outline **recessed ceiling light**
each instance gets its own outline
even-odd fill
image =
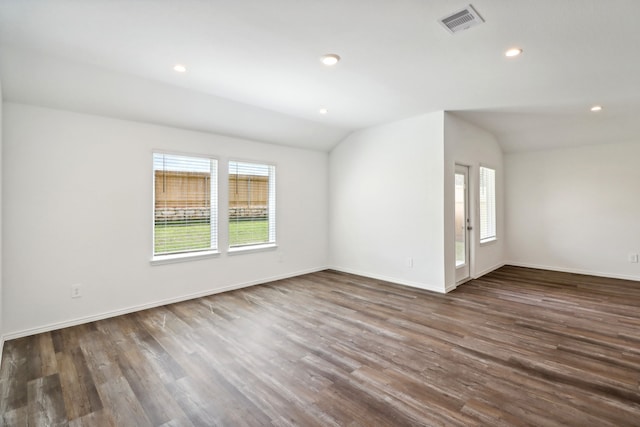
[[[328,66],[332,66],[337,64],[340,60],[341,59],[339,55],[335,54],[326,54],[321,57],[321,61],[324,65]]]
[[[591,107],[590,111],[595,112],[597,112],[602,111],[603,107],[599,105],[593,105],[595,106]]]
[[[510,58],[515,57],[516,57],[522,54],[523,50],[520,48],[511,48],[506,51],[505,52],[505,56]]]
[[[322,115],[326,115],[328,113],[328,109],[326,108],[322,108],[317,112]]]
[[[181,64],[176,64],[173,68],[176,72],[183,73],[187,71],[187,67]]]

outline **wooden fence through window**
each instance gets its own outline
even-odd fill
[[[208,173],[196,172],[166,171],[157,170],[155,174],[155,213],[156,220],[169,221],[173,218],[180,221],[187,219],[192,215],[202,218],[202,212],[208,210],[210,206],[210,177]],[[268,176],[244,175],[229,175],[229,218],[254,218],[267,217],[269,180]]]

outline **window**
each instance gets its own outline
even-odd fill
[[[159,153],[153,153],[154,184],[154,257],[169,255],[200,253],[217,250],[217,160],[205,157],[196,157]]]
[[[480,243],[492,241],[496,239],[496,209],[495,186],[495,170],[487,167],[480,167],[479,170],[480,177],[479,192],[480,218]]]
[[[275,166],[270,165],[231,161],[229,165],[229,244],[230,248],[236,248],[275,244],[276,240],[275,178]]]

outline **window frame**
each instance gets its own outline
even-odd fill
[[[219,246],[220,241],[219,224],[219,206],[220,202],[218,185],[220,170],[220,162],[218,157],[209,154],[180,152],[158,149],[153,149],[151,157],[151,177],[152,187],[151,210],[151,254],[150,265],[156,265],[180,262],[215,257],[220,255]],[[157,155],[183,157],[205,159],[210,161],[211,170],[209,175],[210,179],[209,221],[211,226],[211,244],[209,248],[170,253],[156,254],[155,240],[156,230],[155,212],[156,206],[155,156]]]
[[[278,247],[277,240],[277,208],[278,204],[277,177],[277,171],[278,167],[276,163],[272,162],[249,159],[229,158],[226,163],[227,212],[226,219],[227,222],[226,233],[228,239],[227,244],[227,255],[233,255],[250,252],[255,252],[275,249]],[[230,223],[230,208],[231,202],[229,198],[229,186],[231,174],[231,163],[240,163],[251,164],[269,167],[268,191],[269,195],[268,218],[268,236],[273,235],[273,240],[268,242],[259,242],[248,244],[233,246],[231,244]]]
[[[479,243],[481,246],[493,243],[498,240],[497,213],[497,169],[491,166],[480,164],[478,170],[478,220],[479,224],[478,231],[478,235]],[[482,224],[483,214],[487,214],[482,209],[481,205],[483,182],[483,169],[489,170],[493,172],[493,210],[492,214],[487,220],[492,222],[493,234],[483,238],[482,233]]]

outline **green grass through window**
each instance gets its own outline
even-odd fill
[[[255,243],[259,244],[268,242],[268,220],[256,220],[246,221],[243,220],[239,221],[230,221],[229,226],[229,246],[237,246]]]
[[[154,251],[156,254],[161,253],[170,253],[187,251],[192,250],[208,249],[211,245],[210,235],[211,231],[210,224],[197,224],[177,225],[171,224],[165,225],[155,225],[155,234]]]
[[[210,235],[211,231],[210,224],[181,224],[169,225],[159,224],[155,226],[155,235],[154,250],[155,254],[180,252],[194,250],[208,249],[211,245]],[[254,243],[264,243],[268,242],[268,220],[259,220],[257,221],[232,221],[229,225],[229,245],[232,246],[244,245]]]

